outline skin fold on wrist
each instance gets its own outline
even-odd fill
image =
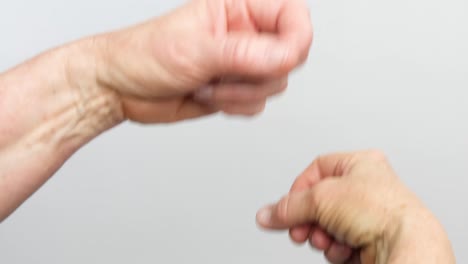
[[[15,124],[16,130],[7,131],[8,128],[0,128],[0,148],[23,140],[47,142],[54,136],[57,141],[65,141],[69,138],[80,137],[85,141],[124,121],[119,97],[116,93],[100,85],[97,80],[96,75],[104,65],[101,58],[101,50],[92,37],[48,51],[22,64],[0,76],[0,90],[2,94],[0,121]],[[62,134],[62,139],[57,138]],[[26,82],[24,76],[28,76]]]
[[[124,121],[119,95],[115,92],[99,85],[96,75],[105,62],[101,60],[100,51],[93,38],[78,41],[46,52],[0,75],[0,93],[2,97],[0,107],[0,123],[9,124],[0,128],[0,197],[0,222],[9,215],[56,172],[74,152],[100,134]]]

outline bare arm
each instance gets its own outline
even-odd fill
[[[103,88],[94,83],[99,51],[98,45],[91,39],[86,39],[45,53],[7,72],[0,75],[0,220],[4,220],[9,215],[35,191],[51,177],[75,151],[102,132],[123,121],[123,117],[119,100],[114,92]]]
[[[287,85],[288,75],[306,60],[312,40],[312,28],[306,2],[302,0],[275,0],[273,5],[270,0],[240,0],[235,2],[220,0],[211,1],[193,0],[165,15],[130,27],[81,40],[45,53],[11,70],[0,75],[0,221],[2,221],[53,175],[73,153],[96,136],[126,120],[147,124],[168,123],[201,117],[218,112],[234,115],[251,116],[262,112],[268,98],[284,91]],[[230,81],[236,79],[243,82],[218,82],[221,76]]]

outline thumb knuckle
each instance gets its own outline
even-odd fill
[[[288,223],[290,220],[289,201],[289,197],[287,196],[280,200],[279,204],[278,202],[277,216],[278,220],[283,223]]]

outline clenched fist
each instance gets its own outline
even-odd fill
[[[195,0],[162,17],[119,31],[93,38],[98,47],[102,47],[101,60],[97,78],[103,86],[117,92],[120,96],[126,117],[135,121],[147,123],[160,122],[170,122],[197,117],[219,111],[229,114],[253,115],[263,111],[267,98],[286,90],[288,74],[304,62],[307,58],[312,39],[312,28],[306,3],[302,0]]]
[[[286,90],[289,74],[307,59],[312,40],[312,27],[307,6],[305,0],[193,0],[167,14],[127,28],[80,39],[45,52],[20,65],[0,74],[0,222],[13,212],[58,170],[68,158],[84,145],[104,132],[127,120],[143,123],[169,123],[199,117],[218,112],[235,115],[252,116],[262,111],[268,98]]]
[[[443,264],[456,263],[446,235],[439,223],[416,196],[402,184],[382,153],[373,150],[353,153],[340,153],[319,157],[296,181],[291,192],[277,203],[261,210],[256,217],[262,227],[269,229],[291,229],[291,235],[296,242],[304,242],[308,240],[314,247],[324,250],[329,261],[333,263],[352,263],[375,264],[397,263],[426,264]]]

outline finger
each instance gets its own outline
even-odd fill
[[[286,77],[259,83],[245,83],[240,82],[222,83],[201,89],[194,95],[196,99],[202,102],[211,102],[216,104],[225,103],[247,104],[260,101],[283,92],[286,88],[288,83],[287,77]]]
[[[287,78],[281,78],[269,81],[258,84],[238,83],[229,83],[221,84],[214,88],[212,100],[216,102],[245,103],[249,103],[264,100],[271,96],[276,95],[282,92],[287,88],[288,80]]]
[[[330,180],[328,181],[324,181],[308,190],[307,191],[291,193],[282,199],[278,203],[266,207],[260,210],[257,215],[257,220],[260,226],[269,229],[286,229],[308,223],[313,223],[317,221],[320,216],[321,211],[317,211],[324,202],[331,211],[329,204],[333,209],[337,204],[336,199],[331,199],[332,191],[337,183],[336,181]]]
[[[299,64],[304,62],[307,59],[313,39],[313,28],[311,22],[309,9],[305,1],[297,0],[299,1],[291,1],[285,0],[286,3],[278,19],[278,28],[281,38],[284,42],[289,44],[291,50],[296,51],[296,54]]]
[[[334,176],[342,176],[347,167],[351,166],[351,162],[355,154],[353,153],[337,153],[318,157],[314,161],[295,181],[291,187],[291,191],[300,191],[308,189],[315,185],[319,181],[327,177]]]
[[[329,249],[332,244],[332,240],[329,235],[320,228],[319,227],[315,227],[311,232],[309,237],[309,241],[310,245],[319,250],[325,251]]]
[[[304,61],[308,54],[313,38],[313,29],[311,21],[309,8],[306,1],[302,0],[291,0],[271,1],[266,5],[264,1],[254,0],[247,0],[247,7],[252,18],[260,31],[277,33],[280,39],[285,43],[287,43],[292,56],[296,57],[300,61]]]
[[[339,164],[345,164],[347,159],[350,159],[351,154],[343,153],[339,153],[325,156],[317,158],[308,168],[297,177],[290,190],[290,192],[300,192],[309,189],[316,184],[322,179],[331,176],[335,176],[332,174],[339,173],[342,169],[336,167],[343,166]],[[301,239],[304,231],[299,231],[293,230],[297,227],[293,227],[290,233],[294,233],[298,235]]]
[[[334,243],[331,246],[325,253],[326,258],[332,263],[334,263],[339,264],[344,263],[350,258],[352,254],[352,250],[347,246],[342,244]]]
[[[245,104],[238,104],[230,103],[218,105],[216,105],[216,107],[226,114],[231,115],[249,116],[253,116],[258,114],[262,112],[265,108],[266,104],[266,100],[261,100],[263,101]]]
[[[289,231],[290,238],[296,243],[302,244],[302,243],[306,242],[309,236],[310,231],[312,230],[312,226],[309,224],[305,224],[303,225],[291,228]]]
[[[287,43],[281,42],[275,36],[266,34],[254,35],[250,33],[242,32],[231,32],[220,42],[216,42],[218,48],[215,54],[215,62],[216,68],[221,75],[232,75],[245,76],[249,78],[262,78],[266,79],[273,78],[277,78],[285,75],[292,71],[298,64],[298,59],[295,54],[291,51]]]
[[[319,165],[317,160],[316,160],[308,167],[297,177],[292,186],[290,190],[292,192],[297,192],[309,189],[323,178],[322,174],[320,170]]]
[[[188,98],[183,100],[179,100],[151,101],[144,101],[139,99],[129,98],[123,98],[122,103],[125,117],[130,120],[137,121],[144,124],[157,123],[164,123],[175,122],[186,119],[191,119],[215,113],[218,110],[209,105],[200,104]]]

